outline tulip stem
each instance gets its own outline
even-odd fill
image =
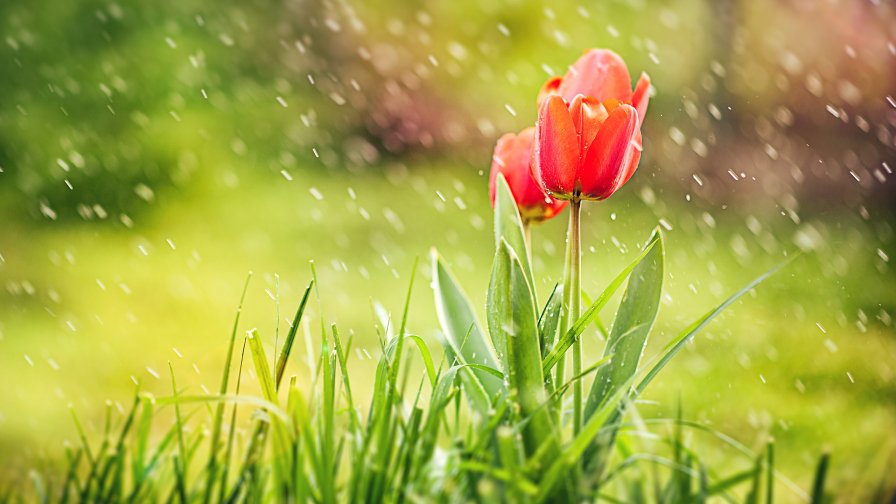
[[[570,207],[570,235],[569,239],[570,255],[570,306],[568,327],[573,327],[580,317],[581,311],[581,261],[580,214],[581,200],[573,198]],[[583,389],[581,380],[576,380],[573,385],[573,427],[575,435],[579,433],[582,423],[582,409]],[[582,354],[581,341],[577,338],[573,345],[573,377],[579,376],[582,371]]]
[[[572,218],[567,231],[566,249],[563,274],[561,315],[559,330],[556,336],[558,341],[567,333],[569,326],[568,322],[570,317],[570,287],[571,283],[570,276],[571,266],[572,244],[571,240],[572,232]],[[566,355],[564,354],[556,364],[555,377],[555,383],[558,387],[565,383],[565,379]],[[557,413],[558,423],[562,423],[563,411],[563,396],[558,396],[558,404]]]
[[[522,224],[523,229],[524,233],[524,238],[527,251],[530,261],[532,261],[532,250],[531,231],[531,227],[527,219],[523,219]]]

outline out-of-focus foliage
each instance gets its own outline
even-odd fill
[[[832,196],[852,202],[880,188],[893,170],[896,72],[896,16],[891,6],[873,2],[686,0],[611,2],[592,6],[574,2],[359,2],[304,0],[206,3],[197,0],[132,3],[88,0],[79,2],[52,2],[36,10],[30,2],[10,1],[0,7],[0,95],[0,158],[5,198],[18,198],[13,208],[39,217],[78,214],[88,219],[140,210],[161,190],[188,183],[200,166],[223,171],[239,165],[275,173],[300,167],[359,169],[391,158],[457,156],[481,161],[498,135],[534,122],[534,97],[541,83],[586,47],[607,46],[625,55],[635,74],[642,69],[651,73],[657,92],[652,103],[644,165],[664,160],[663,175],[690,186],[697,195],[717,200],[746,199],[756,190],[770,192],[778,204],[795,211],[804,192],[827,203]]]

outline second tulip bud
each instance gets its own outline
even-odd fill
[[[538,182],[532,178],[530,166],[532,160],[535,129],[530,127],[517,134],[509,133],[502,136],[497,142],[492,161],[489,184],[490,197],[493,206],[495,201],[497,176],[500,172],[504,176],[516,202],[522,218],[526,223],[550,219],[560,213],[567,204],[567,201],[559,201],[545,193]]]

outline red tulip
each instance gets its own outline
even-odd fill
[[[545,220],[554,217],[568,204],[564,201],[558,201],[543,192],[540,186],[532,177],[530,167],[532,155],[535,128],[530,127],[517,134],[510,133],[506,134],[499,139],[495,148],[491,168],[489,186],[491,202],[494,207],[498,172],[503,174],[513,195],[524,221],[528,222]]]
[[[586,52],[562,78],[556,77],[546,82],[539,96],[539,110],[535,136],[535,150],[532,174],[546,192],[560,199],[580,199],[601,200],[609,197],[630,179],[637,167],[642,149],[640,128],[648,105],[649,76],[642,74],[633,92],[630,76],[623,60],[612,51],[594,49]]]

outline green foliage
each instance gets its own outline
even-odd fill
[[[690,339],[726,308],[774,272],[770,270],[722,302],[673,338],[658,355],[644,360],[641,355],[658,310],[663,278],[664,241],[658,231],[565,334],[556,337],[558,288],[539,312],[532,286],[532,269],[510,241],[524,236],[515,205],[498,205],[495,217],[498,237],[486,308],[488,333],[482,330],[475,310],[439,254],[433,253],[433,288],[443,334],[444,353],[434,352],[425,339],[410,333],[407,326],[415,280],[412,274],[397,329],[387,315],[370,401],[360,401],[350,368],[351,338],[343,341],[336,326],[325,327],[319,302],[320,334],[314,346],[307,376],[291,375],[289,361],[314,288],[319,284],[313,270],[279,354],[272,366],[260,331],[246,332],[234,383],[231,376],[239,332],[239,310],[227,343],[226,364],[217,394],[189,395],[177,388],[175,368],[171,367],[172,395],[156,398],[138,391],[129,409],[116,418],[110,408],[102,440],[95,448],[75,415],[80,445],[67,451],[65,467],[57,475],[33,472],[29,489],[9,494],[49,501],[144,501],[215,502],[264,501],[327,502],[505,501],[566,502],[574,500],[705,502],[717,496],[729,501],[772,502],[783,476],[776,471],[772,443],[758,454],[713,429],[684,419],[680,408],[676,419],[641,419],[632,403]],[[550,371],[593,324],[626,279],[627,286],[610,329],[604,356],[565,383],[551,383]],[[587,413],[579,432],[573,432],[565,401],[572,383],[592,380]],[[719,473],[700,454],[705,444],[692,441],[698,434],[732,450],[741,467],[733,472]],[[828,455],[820,461],[811,495],[814,502],[823,502]],[[259,393],[243,392],[245,353],[249,354]],[[251,417],[238,421],[237,407],[253,410]],[[499,183],[499,201],[510,194],[506,184]],[[233,407],[226,422],[226,405]]]
[[[462,364],[478,364],[497,369],[496,359],[492,347],[488,342],[470,302],[445,264],[434,250],[433,255],[433,278],[436,309],[442,329],[444,351],[449,362],[457,361]],[[503,384],[501,380],[480,369],[468,368],[461,373],[461,379],[465,385],[466,397],[475,411],[482,415],[486,415],[491,407],[491,399],[505,392]]]

